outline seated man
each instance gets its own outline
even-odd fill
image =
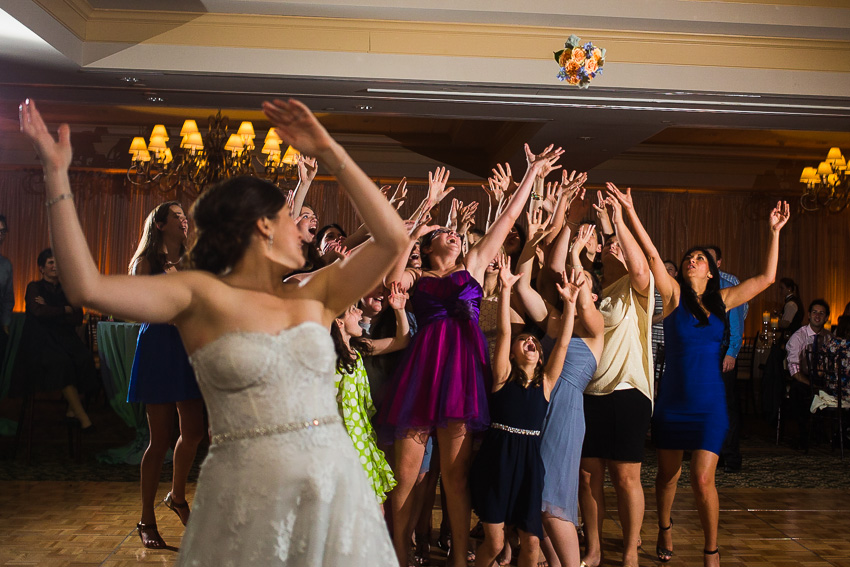
[[[85,429],[91,426],[91,421],[81,403],[79,393],[93,390],[97,385],[97,374],[92,354],[76,332],[76,327],[82,324],[83,312],[70,305],[62,289],[52,251],[48,248],[40,253],[36,261],[43,278],[29,283],[26,290],[26,317],[16,362],[14,394],[25,395],[41,391],[61,390],[69,406],[67,416],[79,420],[81,427]]]
[[[823,328],[829,317],[830,310],[828,304],[822,299],[816,299],[809,305],[809,323],[792,334],[786,345],[788,371],[791,376],[790,398],[793,413],[798,423],[799,431],[799,446],[803,451],[808,451],[808,427],[812,397],[811,383],[807,375],[801,371],[801,360],[806,356],[806,352],[813,344],[816,337],[824,338],[831,335]]]

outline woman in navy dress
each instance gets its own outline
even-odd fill
[[[141,328],[134,357],[127,402],[145,403],[150,440],[141,462],[141,485],[142,515],[137,527],[143,545],[148,548],[160,549],[166,545],[158,532],[154,507],[162,468],[166,454],[171,445],[174,424],[175,408],[179,418],[180,435],[174,448],[172,486],[164,501],[165,505],[176,513],[184,525],[188,522],[190,509],[185,494],[186,482],[200,442],[205,434],[202,397],[178,330],[174,325],[144,323]],[[189,224],[178,201],[161,203],[147,216],[140,242],[129,267],[129,275],[151,275],[172,273],[180,269]]]
[[[779,252],[779,234],[789,217],[788,203],[779,202],[769,215],[770,234],[767,254],[761,272],[736,286],[720,289],[719,271],[711,255],[702,247],[691,248],[683,257],[678,275],[675,279],[667,273],[661,258],[635,212],[630,192],[623,193],[610,183],[608,192],[615,207],[625,209],[639,243],[646,254],[664,304],[665,358],[666,367],[660,383],[652,424],[652,433],[658,456],[658,474],[656,480],[659,531],[656,552],[660,561],[667,562],[673,557],[671,508],[674,501],[684,450],[692,451],[690,466],[691,481],[705,538],[704,565],[720,565],[717,537],[719,518],[719,503],[714,479],[718,456],[728,428],[724,386],[721,375],[722,345],[728,332],[727,311],[750,300],[774,282]]]
[[[484,540],[476,554],[476,565],[491,566],[504,546],[504,525],[513,525],[518,529],[521,549],[518,566],[529,567],[536,564],[543,535],[542,508],[544,465],[541,455],[541,435],[551,393],[558,381],[570,343],[575,316],[575,306],[584,278],[582,271],[574,270],[568,278],[564,275],[558,288],[564,307],[554,347],[545,368],[541,343],[532,334],[522,333],[511,342],[510,329],[510,303],[511,287],[519,277],[511,275],[508,257],[502,255],[499,259],[501,288],[500,292],[498,334],[493,362],[493,382],[490,406],[491,423],[471,469],[471,502],[484,527]]]

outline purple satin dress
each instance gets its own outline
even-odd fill
[[[461,270],[442,278],[422,276],[410,299],[419,330],[410,343],[395,374],[388,394],[379,412],[377,421],[382,439],[387,442],[406,436],[411,429],[431,433],[435,427],[445,427],[451,421],[464,421],[469,431],[482,431],[490,425],[487,398],[492,379],[486,340],[478,324],[479,311],[483,290],[476,280],[467,271]]]

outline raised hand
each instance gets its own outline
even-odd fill
[[[311,183],[317,174],[318,168],[318,164],[316,158],[303,155],[298,155],[297,165],[298,171],[299,183]]]
[[[623,219],[622,214],[622,209],[623,207],[619,200],[614,196],[610,196],[604,199],[605,205],[611,208],[611,222],[615,225]]]
[[[628,211],[634,210],[633,200],[631,193],[631,188],[627,188],[625,193],[621,192],[613,182],[606,182],[606,191],[608,195],[615,198],[621,206]]]
[[[393,309],[399,311],[404,309],[409,295],[401,288],[401,283],[394,281],[389,284],[390,293],[387,299],[388,305]]]
[[[553,156],[559,157],[565,152],[561,147],[555,148],[553,144],[548,145],[540,154],[534,154],[527,143],[524,146],[527,161],[530,168],[535,167],[537,177],[544,178],[552,171],[561,167],[560,165],[556,166],[554,165],[557,159],[552,159]]]
[[[769,215],[769,225],[772,232],[779,232],[785,225],[790,217],[790,209],[788,203],[784,201],[779,201]]]
[[[501,203],[505,197],[505,193],[493,178],[488,178],[488,185],[486,186],[482,184],[481,187],[487,194],[490,201],[495,201],[497,205]]]
[[[573,249],[576,253],[580,253],[583,249],[587,248],[589,243],[594,239],[595,233],[595,227],[591,224],[584,224],[579,227],[578,235],[573,243]]]
[[[575,170],[568,174],[566,170],[562,171],[561,190],[565,193],[569,203],[571,203],[581,193],[580,199],[584,197],[584,190],[583,186],[587,179],[587,173],[585,172],[577,173]]]
[[[62,170],[67,170],[72,160],[72,150],[70,142],[70,127],[66,124],[60,125],[58,129],[58,139],[54,139],[43,120],[33,100],[27,98],[19,107],[20,130],[30,141],[34,146],[45,169],[45,173]]]
[[[497,189],[501,191],[503,197],[512,193],[519,185],[513,180],[511,169],[509,163],[505,163],[504,167],[500,164],[491,170],[494,174],[492,178]],[[501,198],[497,200],[501,202]]]
[[[504,292],[510,290],[515,283],[519,280],[522,275],[522,273],[515,275],[511,273],[510,262],[505,253],[500,253],[496,259],[497,266],[499,270],[499,279],[501,286],[501,290]]]
[[[558,199],[561,192],[559,184],[554,182],[547,182],[544,188],[543,197],[541,205],[541,208],[551,215],[555,212],[556,207],[558,203]]]
[[[475,214],[479,205],[478,201],[473,201],[460,209],[459,214],[459,227],[465,226],[470,226],[475,224]]]
[[[320,156],[331,148],[335,142],[324,127],[306,105],[294,99],[284,100],[276,99],[272,102],[265,101],[262,106],[263,112],[271,122],[284,144],[293,146],[303,154]]]
[[[427,224],[432,220],[430,214],[425,214],[421,220],[421,222],[414,227],[411,233],[411,237],[415,240],[417,240],[426,235],[440,228],[439,225],[431,225]]]
[[[536,209],[526,214],[528,228],[528,237],[530,242],[541,242],[552,230],[552,222],[553,218],[550,214],[548,218],[544,219],[544,211],[541,209]]]
[[[556,287],[560,296],[566,304],[575,304],[578,298],[581,288],[584,284],[585,280],[585,275],[581,269],[571,268],[569,275],[565,272],[560,272],[560,282],[556,282]]]
[[[395,191],[389,201],[393,205],[395,206],[397,210],[403,205],[406,199],[407,195],[407,184],[406,177],[403,177],[400,181]]]
[[[562,148],[554,148],[552,144],[548,146],[539,154],[534,154],[526,142],[524,147],[529,165],[529,168],[533,170],[537,176],[543,178],[550,172],[561,167],[561,165],[554,165],[564,152]]]
[[[286,204],[294,217],[300,214],[300,211],[294,211],[294,201],[295,193],[292,189],[285,192],[285,198]]]
[[[444,167],[439,167],[433,172],[429,172],[428,177],[429,181],[428,198],[435,206],[439,202],[455,189],[453,187],[446,187],[446,185],[451,172]]]
[[[459,226],[458,220],[459,216],[459,212],[464,206],[463,202],[453,197],[447,220],[447,226],[448,226],[456,230]]]

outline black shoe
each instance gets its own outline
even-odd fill
[[[723,469],[725,473],[737,473],[741,472],[741,465],[729,465],[727,464]]]

